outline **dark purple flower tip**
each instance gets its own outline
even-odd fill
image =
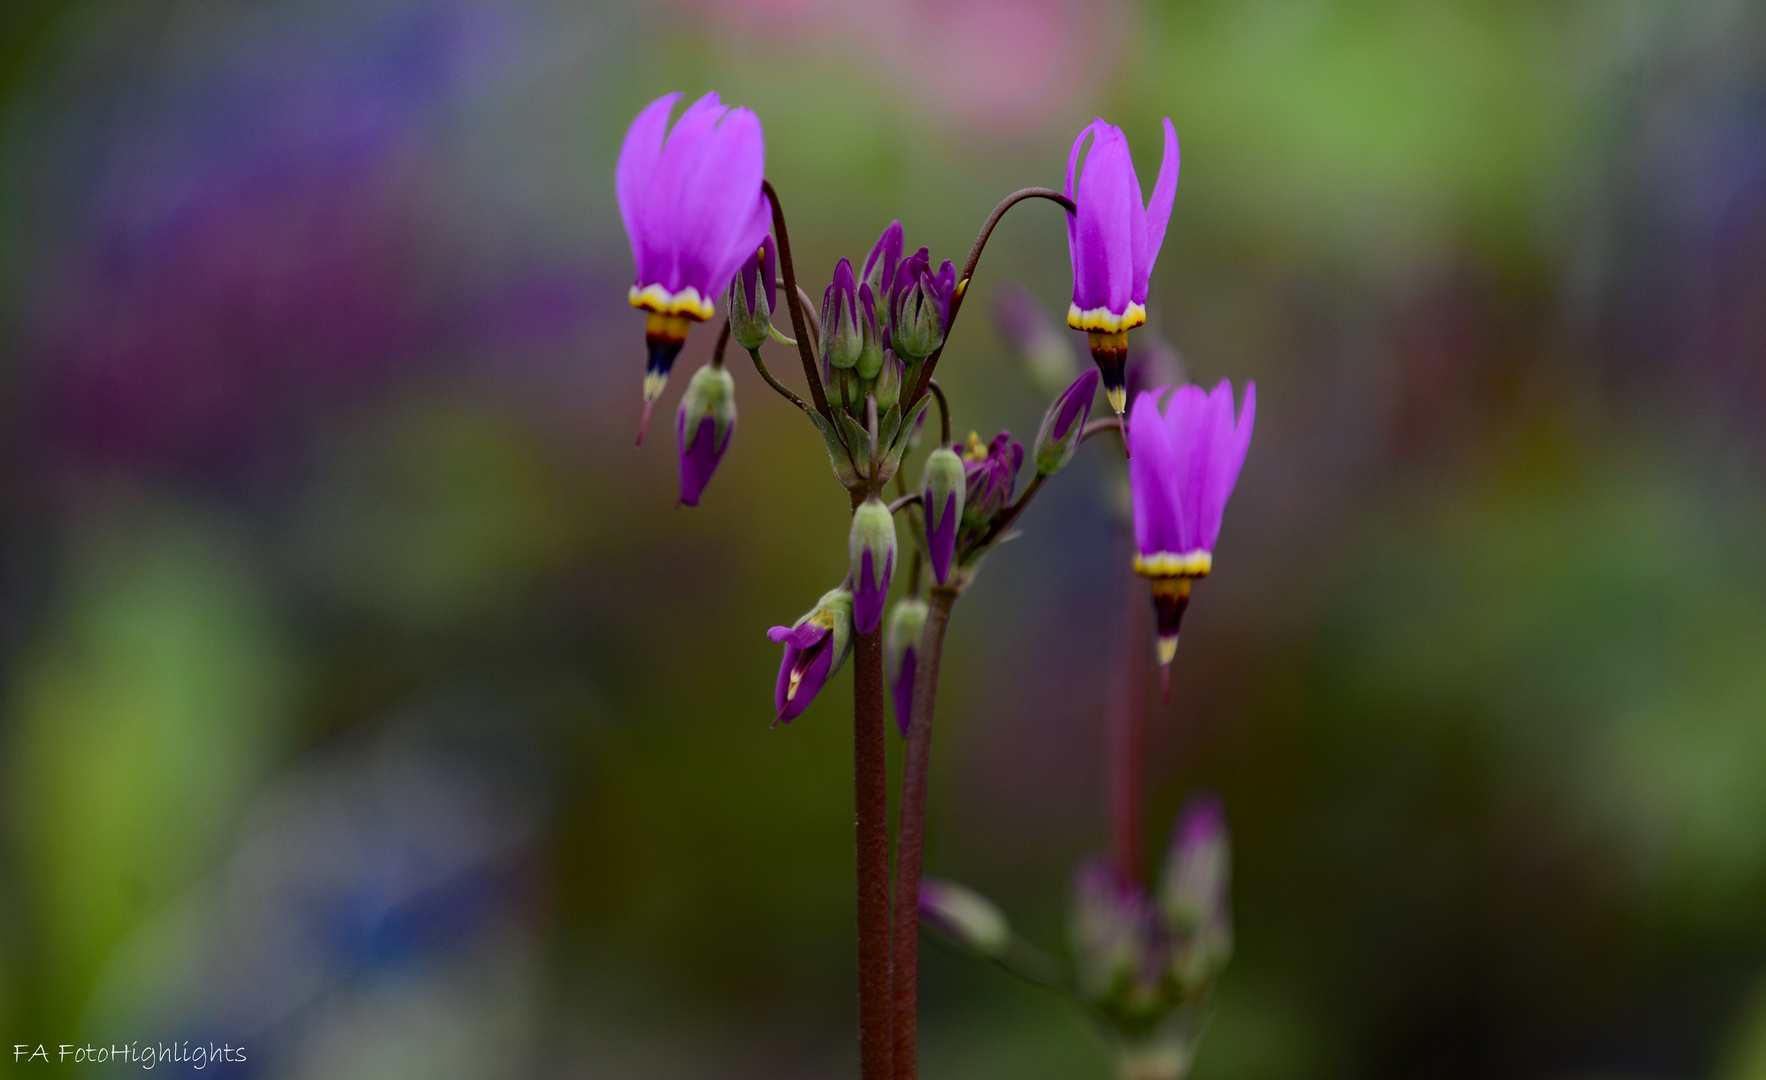
[[[885,673],[890,684],[898,728],[905,739],[910,731],[912,701],[920,642],[928,612],[927,604],[916,597],[907,597],[898,602],[890,614],[884,641],[884,655]]]
[[[1076,203],[1076,212],[1067,218],[1074,286],[1067,322],[1076,329],[1115,334],[1145,323],[1148,281],[1166,231],[1176,187],[1179,164],[1178,142],[1169,119],[1164,121],[1165,153],[1150,201],[1144,206],[1127,141],[1121,130],[1098,118],[1081,133],[1071,148],[1065,192]],[[1081,156],[1088,139],[1092,145],[1080,173]]]
[[[856,364],[863,348],[862,333],[859,322],[857,283],[849,260],[842,258],[837,265],[833,279],[824,295],[821,317],[821,348],[823,362],[834,368],[851,368]]]
[[[903,654],[897,676],[892,683],[892,694],[897,726],[900,734],[905,739],[909,736],[914,687],[917,665],[917,647],[909,646]]]
[[[890,296],[895,271],[901,255],[903,244],[903,230],[900,220],[895,220],[884,230],[870,252],[864,264],[861,279],[871,286],[880,303],[886,306]]]

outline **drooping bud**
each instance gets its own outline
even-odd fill
[[[976,891],[955,883],[926,878],[920,882],[919,913],[921,921],[962,947],[988,958],[1002,957],[1011,946],[1013,935],[1009,922],[997,906]]]
[[[1226,817],[1219,797],[1211,792],[1200,792],[1189,800],[1173,829],[1159,891],[1159,902],[1164,918],[1178,940],[1173,960],[1174,973],[1187,991],[1194,993],[1215,977],[1229,962],[1234,945],[1230,901],[1231,853]]]
[[[1053,398],[1070,384],[1080,370],[1080,360],[1069,331],[1058,324],[1026,289],[1014,282],[1006,281],[998,287],[993,307],[996,322],[1014,353],[1022,360],[1032,383],[1044,398]]]
[[[836,369],[850,369],[857,363],[863,346],[859,317],[857,289],[850,261],[843,257],[837,265],[833,280],[825,292],[821,311],[820,330],[821,359],[826,366]]]
[[[646,315],[646,338],[648,357],[643,387],[644,404],[637,436],[638,446],[642,444],[654,405],[666,386],[673,363],[683,347],[690,323],[686,316],[652,312]]]
[[[744,263],[731,284],[728,308],[732,337],[740,347],[751,351],[760,347],[769,337],[770,315],[776,309],[777,289],[776,268],[776,250],[773,238],[768,234],[755,253]]]
[[[733,379],[729,371],[721,365],[706,364],[695,372],[682,396],[677,414],[677,445],[680,470],[680,503],[686,506],[697,506],[700,496],[729,445],[737,419]]]
[[[1139,884],[1124,877],[1113,861],[1100,857],[1084,861],[1074,879],[1071,933],[1079,993],[1087,1002],[1115,1014],[1141,1012],[1154,1003],[1164,971],[1159,915]]]
[[[968,483],[963,460],[949,447],[939,446],[929,454],[925,466],[922,496],[928,554],[935,579],[941,585],[947,583],[956,545],[960,523],[964,516]]]
[[[874,633],[880,623],[895,564],[897,545],[894,519],[887,505],[873,494],[854,511],[849,539],[850,572],[853,592],[854,625],[859,635]]]
[[[903,247],[903,229],[900,221],[896,219],[882,233],[866,259],[860,279],[863,284],[868,284],[879,305],[880,313],[886,315],[886,307],[891,294],[891,286]]]
[[[1002,431],[985,447],[975,433],[971,432],[963,457],[967,481],[964,519],[966,524],[978,526],[987,521],[1009,504],[1015,491],[1016,476],[1024,455],[1023,446],[1012,439],[1009,431]]]
[[[871,382],[877,378],[882,367],[886,342],[881,339],[878,328],[878,312],[873,292],[868,283],[861,283],[858,288],[858,321],[861,339],[860,351],[855,364],[856,373],[862,381]]]
[[[884,643],[885,671],[892,693],[898,728],[904,739],[909,733],[913,691],[918,665],[921,637],[928,613],[928,605],[916,597],[908,597],[897,602],[891,613]]]
[[[876,395],[878,410],[885,411],[899,403],[903,389],[904,364],[895,356],[892,350],[885,350],[880,371],[870,391]],[[925,414],[922,412],[917,422],[923,423]]]
[[[776,723],[789,721],[800,715],[844,662],[850,651],[854,602],[852,593],[843,587],[827,592],[811,610],[789,627],[775,626],[767,633],[770,639],[785,646],[775,691]]]
[[[923,248],[899,264],[893,284],[889,315],[894,351],[906,360],[917,361],[927,358],[943,344],[950,303],[955,290],[955,269],[947,259],[935,275],[930,272],[928,251]]]
[[[1035,464],[1040,475],[1052,475],[1067,465],[1077,451],[1081,434],[1089,418],[1100,374],[1094,369],[1087,369],[1052,404],[1046,413],[1035,444]]]

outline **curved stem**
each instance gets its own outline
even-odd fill
[[[713,367],[720,368],[724,367],[724,356],[731,334],[731,326],[729,320],[726,316],[715,345],[711,361]]]
[[[1030,483],[1017,501],[995,520],[981,539],[968,548],[970,552],[985,548],[1006,531],[1017,519],[1031,500],[1047,480],[1047,474],[1038,473],[1034,480]]]
[[[868,634],[856,636],[854,652],[854,768],[856,816],[857,906],[861,1080],[888,1080],[892,1075],[892,1030],[888,814],[885,694],[881,626]],[[852,493],[855,510],[864,496]]]
[[[761,357],[760,350],[758,348],[748,350],[759,374],[772,388],[793,404],[803,410],[807,411],[812,407],[787,387],[780,383],[770,372]]]
[[[782,206],[775,190],[769,181],[763,179],[762,190],[771,202],[774,230],[782,275],[786,285],[786,299],[792,318],[794,331],[808,386],[817,410],[832,424],[833,418],[820,379],[814,355],[810,347],[804,308],[799,295]]]
[[[931,589],[912,694],[911,716],[902,779],[897,845],[894,919],[893,998],[894,1024],[894,1080],[914,1080],[917,1070],[917,981],[919,900],[934,707],[942,649],[956,590],[938,585]]]
[[[949,446],[951,442],[951,431],[950,410],[946,396],[940,385],[934,380],[928,379],[928,388],[935,397],[940,411],[941,421],[941,445]]]
[[[903,494],[891,502],[888,508],[892,515],[918,503],[921,497],[916,494]]]
[[[1042,198],[1061,204],[1069,214],[1076,212],[1074,203],[1063,194],[1047,188],[1025,188],[1010,194],[996,206],[984,223],[973,245],[963,270],[959,276],[946,321],[945,338],[947,342],[983,250],[994,228],[1008,210],[1020,202],[1032,198]],[[912,393],[903,398],[904,410],[917,402],[924,393],[943,350],[942,344],[925,362],[919,379]]]
[[[821,331],[821,325],[816,307],[810,294],[800,285],[795,285],[795,290],[808,322],[812,333],[812,337],[810,342],[812,354],[819,354],[819,338]]]
[[[1082,430],[1079,441],[1082,444],[1094,436],[1107,431],[1115,431],[1119,433],[1124,429],[1119,417],[1111,416],[1089,422]]]

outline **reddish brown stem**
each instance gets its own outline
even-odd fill
[[[861,1080],[889,1080],[892,1074],[890,914],[887,806],[887,764],[881,627],[869,634],[857,636],[854,652],[854,751],[857,834],[857,899]],[[854,507],[862,500],[854,494]]]
[[[903,774],[897,848],[893,943],[894,1080],[914,1080],[917,1072],[917,1004],[918,908],[935,695],[944,638],[956,592],[946,587],[934,587],[930,593],[912,696],[911,716]]]
[[[1146,738],[1146,688],[1148,655],[1144,587],[1138,577],[1128,574],[1122,591],[1121,612],[1122,638],[1117,649],[1117,685],[1112,695],[1109,720],[1108,766],[1112,851],[1119,869],[1127,880],[1141,881],[1142,855],[1142,777]]]

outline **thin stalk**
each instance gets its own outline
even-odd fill
[[[882,628],[857,637],[854,652],[854,745],[857,869],[857,905],[861,1080],[888,1080],[892,1075],[892,1033],[889,868],[887,808],[887,779]],[[863,496],[853,493],[855,510]]]
[[[712,366],[716,368],[723,368],[725,352],[731,335],[730,320],[726,317],[720,330],[711,359]]]
[[[1108,431],[1115,431],[1120,435],[1123,429],[1122,421],[1114,415],[1089,422],[1082,430],[1079,440],[1082,444],[1086,441],[1095,436]]]
[[[931,589],[912,695],[911,715],[902,780],[897,845],[894,925],[893,996],[894,1028],[894,1080],[914,1080],[917,1072],[917,983],[919,902],[926,806],[936,688],[945,634],[957,591],[937,585]]]
[[[1120,640],[1115,651],[1118,661],[1108,720],[1107,762],[1112,852],[1120,872],[1126,880],[1142,880],[1142,782],[1146,740],[1146,711],[1147,651],[1143,589],[1137,576],[1126,574],[1121,593]]]
[[[949,446],[951,442],[951,431],[950,408],[945,394],[941,386],[934,380],[929,379],[927,383],[930,391],[935,397],[940,412],[941,424],[941,445]]]
[[[1010,194],[996,206],[984,223],[973,245],[963,270],[959,276],[946,321],[945,338],[947,342],[983,250],[994,228],[1008,210],[1020,202],[1030,198],[1045,198],[1060,204],[1070,213],[1076,212],[1073,202],[1061,193],[1045,188],[1026,188]],[[919,377],[911,393],[903,398],[904,411],[916,403],[926,391],[934,369],[942,353],[942,344],[924,363]]]
[[[774,229],[782,276],[786,285],[786,296],[792,319],[794,332],[811,396],[816,408],[831,425],[834,421],[820,378],[814,354],[811,349],[807,325],[794,270],[785,219],[777,193],[769,181],[763,179],[762,187],[771,204]]]
[[[781,383],[772,375],[761,357],[759,348],[748,350],[758,372],[764,380],[776,391],[797,407],[806,411],[812,407],[792,391]]]
[[[979,541],[969,546],[967,550],[972,551],[984,549],[1007,530],[1019,517],[1027,505],[1040,490],[1047,479],[1047,475],[1039,472],[1021,495],[1018,500],[996,519]]]

